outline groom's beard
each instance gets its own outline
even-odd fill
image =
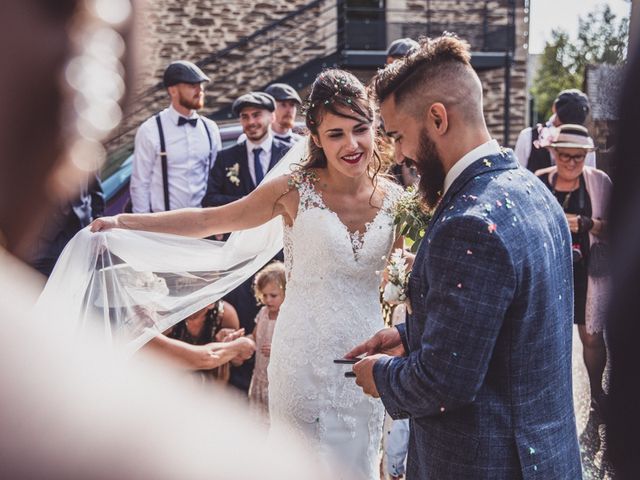
[[[424,128],[420,133],[418,149],[416,154],[415,165],[420,175],[419,188],[425,202],[429,208],[434,208],[440,198],[444,186],[444,182],[446,174],[435,144],[430,138]]]

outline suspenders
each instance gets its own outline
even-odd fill
[[[165,212],[170,210],[169,196],[168,179],[168,173],[167,156],[164,135],[161,121],[159,112],[156,116],[156,121],[158,129],[160,142],[160,154],[162,173],[163,186],[164,200]]]
[[[160,117],[160,113],[155,115],[159,135],[160,145],[160,156],[162,173],[163,189],[165,212],[170,210],[169,194],[168,175],[167,155],[164,135]],[[206,173],[207,179],[211,168],[213,148],[211,135],[208,127],[203,118],[202,122],[207,135],[210,149],[209,153]]]

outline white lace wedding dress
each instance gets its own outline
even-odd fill
[[[379,296],[380,274],[393,242],[393,215],[390,209],[398,191],[388,182],[383,182],[386,193],[383,207],[363,233],[351,234],[336,214],[324,204],[309,175],[300,174],[295,182],[300,196],[299,209],[293,227],[284,226],[284,249],[288,280],[285,299],[276,322],[268,371],[270,412],[272,429],[284,428],[310,442],[324,459],[341,462],[359,478],[379,480],[378,456],[384,413],[382,402],[365,395],[352,378],[345,378],[344,373],[352,367],[333,363],[333,359],[343,358],[344,354],[383,327]]]

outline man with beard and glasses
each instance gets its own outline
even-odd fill
[[[469,45],[451,35],[423,41],[418,52],[385,68],[373,81],[387,130],[397,141],[406,156],[414,160],[421,175],[420,186],[425,202],[436,209],[416,257],[409,283],[410,314],[405,324],[383,330],[347,354],[348,358],[366,354],[353,368],[363,392],[380,398],[393,418],[410,417],[411,428],[407,472],[407,479],[582,479],[572,394],[571,348],[572,338],[572,275],[571,238],[565,216],[549,190],[517,162],[512,151],[501,149],[488,132],[482,111],[482,86],[470,63]]]
[[[133,212],[141,213],[171,210],[188,207],[199,207],[206,191],[209,172],[221,147],[220,131],[214,121],[197,114],[204,106],[204,83],[211,80],[194,64],[187,61],[174,61],[166,68],[163,77],[163,82],[171,101],[169,107],[148,119],[140,126],[136,134],[130,190],[132,207]]]

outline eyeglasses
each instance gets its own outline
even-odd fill
[[[584,161],[586,157],[586,153],[581,153],[573,155],[567,153],[561,152],[557,152],[558,158],[561,162],[566,163],[570,163],[568,162],[573,161],[576,163],[580,163]]]

